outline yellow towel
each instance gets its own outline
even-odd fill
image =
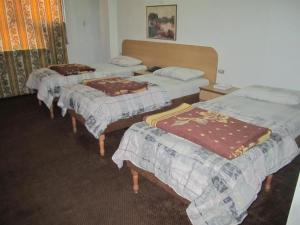
[[[165,119],[172,117],[187,111],[191,109],[192,109],[192,105],[186,103],[182,103],[181,105],[175,108],[164,112],[151,115],[146,117],[146,123],[152,126],[156,126],[157,123],[162,120]]]

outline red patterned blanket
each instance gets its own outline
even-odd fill
[[[217,112],[213,112],[198,108],[194,108],[190,105],[186,104],[182,104],[182,105],[172,110],[146,117],[146,122],[151,125],[167,131],[168,132],[184,138],[220,155],[229,159],[236,158],[254,146],[261,143],[269,138],[271,133],[269,129],[244,122]]]
[[[85,85],[86,85],[104,92],[105,93],[110,96],[116,96],[126,94],[139,92],[147,90],[148,83],[142,83],[129,80],[123,78],[115,77],[111,77],[109,78],[105,78],[88,81],[84,81]]]
[[[59,73],[64,76],[75,75],[77,75],[86,72],[94,72],[95,70],[95,69],[90,67],[86,65],[78,64],[61,64],[57,65],[53,65],[49,66],[49,69],[53,70]]]

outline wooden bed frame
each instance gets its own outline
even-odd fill
[[[210,47],[165,43],[144,41],[124,40],[122,47],[122,54],[128,56],[134,57],[142,60],[144,65],[148,67],[155,66],[165,67],[168,66],[179,66],[202,70],[206,74],[203,76],[211,82],[209,83],[215,83],[218,60],[217,53],[213,48]],[[99,145],[100,155],[104,157],[105,151],[105,134],[117,130],[129,127],[134,123],[142,121],[144,116],[155,113],[164,111],[180,105],[182,103],[187,103],[192,104],[199,101],[199,94],[197,93],[172,100],[171,106],[165,107],[159,110],[148,112],[126,119],[122,119],[110,124],[99,138]],[[74,110],[68,110],[71,116],[73,131],[75,134],[77,131],[77,121],[84,123],[85,121],[81,115],[76,114]]]
[[[132,185],[133,191],[134,193],[138,193],[139,189],[139,175],[141,175],[146,178],[150,181],[157,185],[161,187],[166,191],[181,201],[187,204],[190,202],[186,199],[177,194],[173,189],[166,184],[161,181],[153,174],[137,167],[129,161],[126,161],[126,163],[131,172],[132,176]],[[270,175],[265,178],[265,184],[264,189],[267,193],[271,190],[271,186],[272,182],[273,174]],[[298,146],[299,149],[300,147],[300,134],[295,140]]]
[[[52,119],[54,119],[54,102],[57,102],[59,100],[56,98],[54,98],[53,102],[49,109],[50,117]],[[42,107],[43,103],[42,101],[38,99],[38,103],[40,107],[41,105]]]
[[[148,67],[157,66],[162,67],[173,66],[177,66],[203,70],[202,71],[206,74],[203,76],[211,82],[209,83],[215,83],[216,79],[216,75],[218,62],[218,57],[216,52],[213,48],[209,47],[189,45],[168,43],[154,42],[146,41],[124,40],[122,44],[122,54],[128,56],[134,57],[142,60],[143,64]]]

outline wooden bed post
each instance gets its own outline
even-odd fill
[[[100,151],[100,155],[103,157],[105,154],[105,145],[104,147],[105,135],[103,134],[101,134],[99,138],[99,143]]]
[[[273,175],[269,175],[268,177],[267,175],[265,186],[265,191],[268,192],[270,191],[271,187],[272,179]]]
[[[49,111],[50,109],[50,115],[51,119],[54,119],[54,115],[53,104],[51,105]]]
[[[131,168],[132,179],[133,183],[133,190],[135,194],[137,194],[139,190],[139,176],[138,172]]]
[[[72,125],[72,129],[74,134],[78,133],[77,132],[77,121],[75,116],[73,115],[71,115]]]

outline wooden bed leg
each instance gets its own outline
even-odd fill
[[[42,101],[38,99],[38,102],[39,106],[42,106]]]
[[[77,122],[76,117],[72,115],[71,117],[72,123],[72,129],[74,134],[78,133],[77,132]]]
[[[102,157],[105,155],[105,145],[104,147],[105,136],[103,133],[101,136],[100,134],[99,140],[100,154]]]
[[[265,191],[268,192],[271,190],[271,186],[272,180],[273,175],[269,175],[268,177],[267,175],[265,186]]]
[[[132,178],[133,184],[133,190],[135,194],[137,194],[139,190],[139,179],[138,181],[139,176],[138,172],[133,169],[131,169]]]
[[[53,104],[51,105],[49,111],[50,109],[50,115],[51,119],[54,119],[54,115]]]

